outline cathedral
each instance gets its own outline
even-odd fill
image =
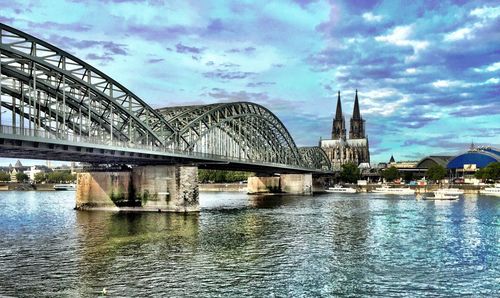
[[[320,139],[320,146],[326,153],[332,164],[335,169],[340,169],[341,166],[346,163],[353,163],[357,165],[370,162],[368,139],[365,134],[365,122],[362,118],[360,112],[357,91],[356,92],[353,113],[350,122],[349,139],[346,135],[345,120],[342,111],[340,91],[338,93],[336,112],[333,121],[331,139]]]

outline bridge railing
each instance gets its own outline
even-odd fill
[[[283,167],[284,165],[282,164],[240,157],[236,157],[207,153],[187,151],[165,147],[161,147],[150,145],[138,144],[116,140],[105,139],[99,136],[90,136],[68,133],[59,133],[51,132],[46,130],[38,129],[21,128],[12,126],[0,125],[0,135],[12,135],[26,137],[31,140],[38,141],[51,140],[71,142],[84,146],[84,144],[105,146],[112,150],[129,149],[136,149],[146,151],[151,154],[158,153],[163,153],[179,155],[187,158],[191,157],[200,159],[213,160],[223,162],[259,163],[271,166]],[[300,165],[285,165],[297,168],[305,169],[305,167]],[[313,171],[322,170],[320,169],[309,169]]]

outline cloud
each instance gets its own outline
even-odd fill
[[[175,46],[177,54],[178,53],[183,53],[196,54],[200,54],[205,50],[202,48],[200,48],[192,46],[186,46],[181,43],[179,43]]]
[[[220,88],[212,88],[212,90],[207,94],[211,97],[219,100],[232,102],[241,101],[254,102],[267,100],[269,98],[267,94],[263,92],[249,92],[242,90],[243,91],[229,92]]]
[[[100,63],[100,65],[104,65],[114,60],[110,55],[102,54],[104,55],[99,55],[92,53],[91,53],[86,56],[86,59],[90,60],[99,61]]]
[[[256,48],[254,47],[248,46],[250,47],[240,48],[232,48],[226,51],[226,52],[231,53],[243,53],[248,54],[252,53],[256,51]]]
[[[229,71],[221,69],[215,69],[217,70],[203,73],[203,76],[207,78],[225,80],[234,80],[245,79],[254,75],[256,74],[254,72],[234,71]]]
[[[363,19],[364,19],[368,22],[379,22],[381,21],[383,17],[380,15],[375,15],[371,12],[367,12],[362,15]]]
[[[500,16],[500,6],[495,7],[491,7],[486,6],[482,7],[473,9],[470,13],[470,15],[479,17],[480,18],[496,18]]]
[[[409,39],[413,31],[413,26],[409,25],[404,26],[398,26],[394,28],[390,34],[377,36],[376,35],[375,40],[381,42],[385,42],[399,46],[410,46],[414,49],[415,53],[419,51],[423,50],[429,46],[429,42],[423,40],[419,40]]]
[[[157,63],[164,61],[166,59],[160,58],[150,58],[152,59],[148,59],[147,62],[148,63],[154,64]]]
[[[274,85],[277,83],[275,82],[264,82],[260,81],[262,82],[251,82],[246,85],[246,86],[251,88],[256,87],[261,87]]]
[[[40,29],[40,28],[48,30],[66,31],[79,32],[86,32],[91,30],[92,26],[88,24],[76,23],[59,23],[51,21],[48,21],[44,22],[28,22],[29,26],[35,28]]]
[[[48,39],[62,49],[91,49],[100,48],[106,52],[111,54],[120,55],[127,55],[127,46],[124,44],[117,43],[110,41],[86,40],[80,40],[64,36],[55,35],[51,35]]]
[[[500,62],[496,62],[492,64],[485,67],[478,68],[474,68],[474,71],[479,72],[494,72],[500,70]]]

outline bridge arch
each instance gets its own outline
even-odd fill
[[[311,147],[300,147],[299,150],[302,156],[304,163],[307,167],[312,168],[328,171],[332,169],[332,165],[326,153],[322,148],[317,146]]]
[[[262,162],[288,164],[298,166],[304,166],[302,158],[294,141],[287,129],[276,116],[263,106],[249,102],[235,102],[231,103],[225,103],[191,106],[170,107],[159,109],[160,114],[179,131],[179,136],[188,141],[182,145],[183,150],[221,155],[231,158],[252,160]]]
[[[11,101],[2,101],[0,106],[12,111],[12,124],[23,129],[42,129],[54,135],[75,135],[101,141],[117,141],[140,145],[175,147],[173,142],[176,131],[159,113],[126,88],[97,69],[66,52],[44,41],[16,29],[0,23],[0,71],[2,75],[1,92],[11,97]]]
[[[155,110],[128,89],[100,71],[74,56],[44,41],[4,24],[0,23],[0,95],[0,109],[11,113],[0,113],[0,134],[22,132],[23,136],[53,139],[77,143],[85,141],[87,147],[96,144],[109,147],[111,151],[124,147],[137,147],[153,151],[169,152],[188,161],[193,157],[209,160],[215,156],[219,160],[270,165],[290,166],[296,169],[307,170],[330,169],[328,160],[324,160],[324,152],[320,149],[298,149],[288,130],[275,115],[263,106],[248,102],[223,103],[197,106],[172,107]],[[5,126],[5,120],[13,121],[11,126]]]

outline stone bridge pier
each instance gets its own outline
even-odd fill
[[[280,193],[304,195],[312,195],[313,191],[313,179],[312,174],[308,173],[309,174],[282,174],[279,176],[267,176],[261,175],[249,177],[247,188],[249,194],[274,193]]]
[[[199,211],[199,195],[197,175],[198,168],[194,166],[175,165],[175,166],[158,165],[154,166],[143,166],[135,167],[128,171],[111,171],[107,172],[97,171],[84,172],[77,175],[76,205],[75,210],[90,210],[94,209],[109,210],[136,210],[170,212],[192,212]]]

